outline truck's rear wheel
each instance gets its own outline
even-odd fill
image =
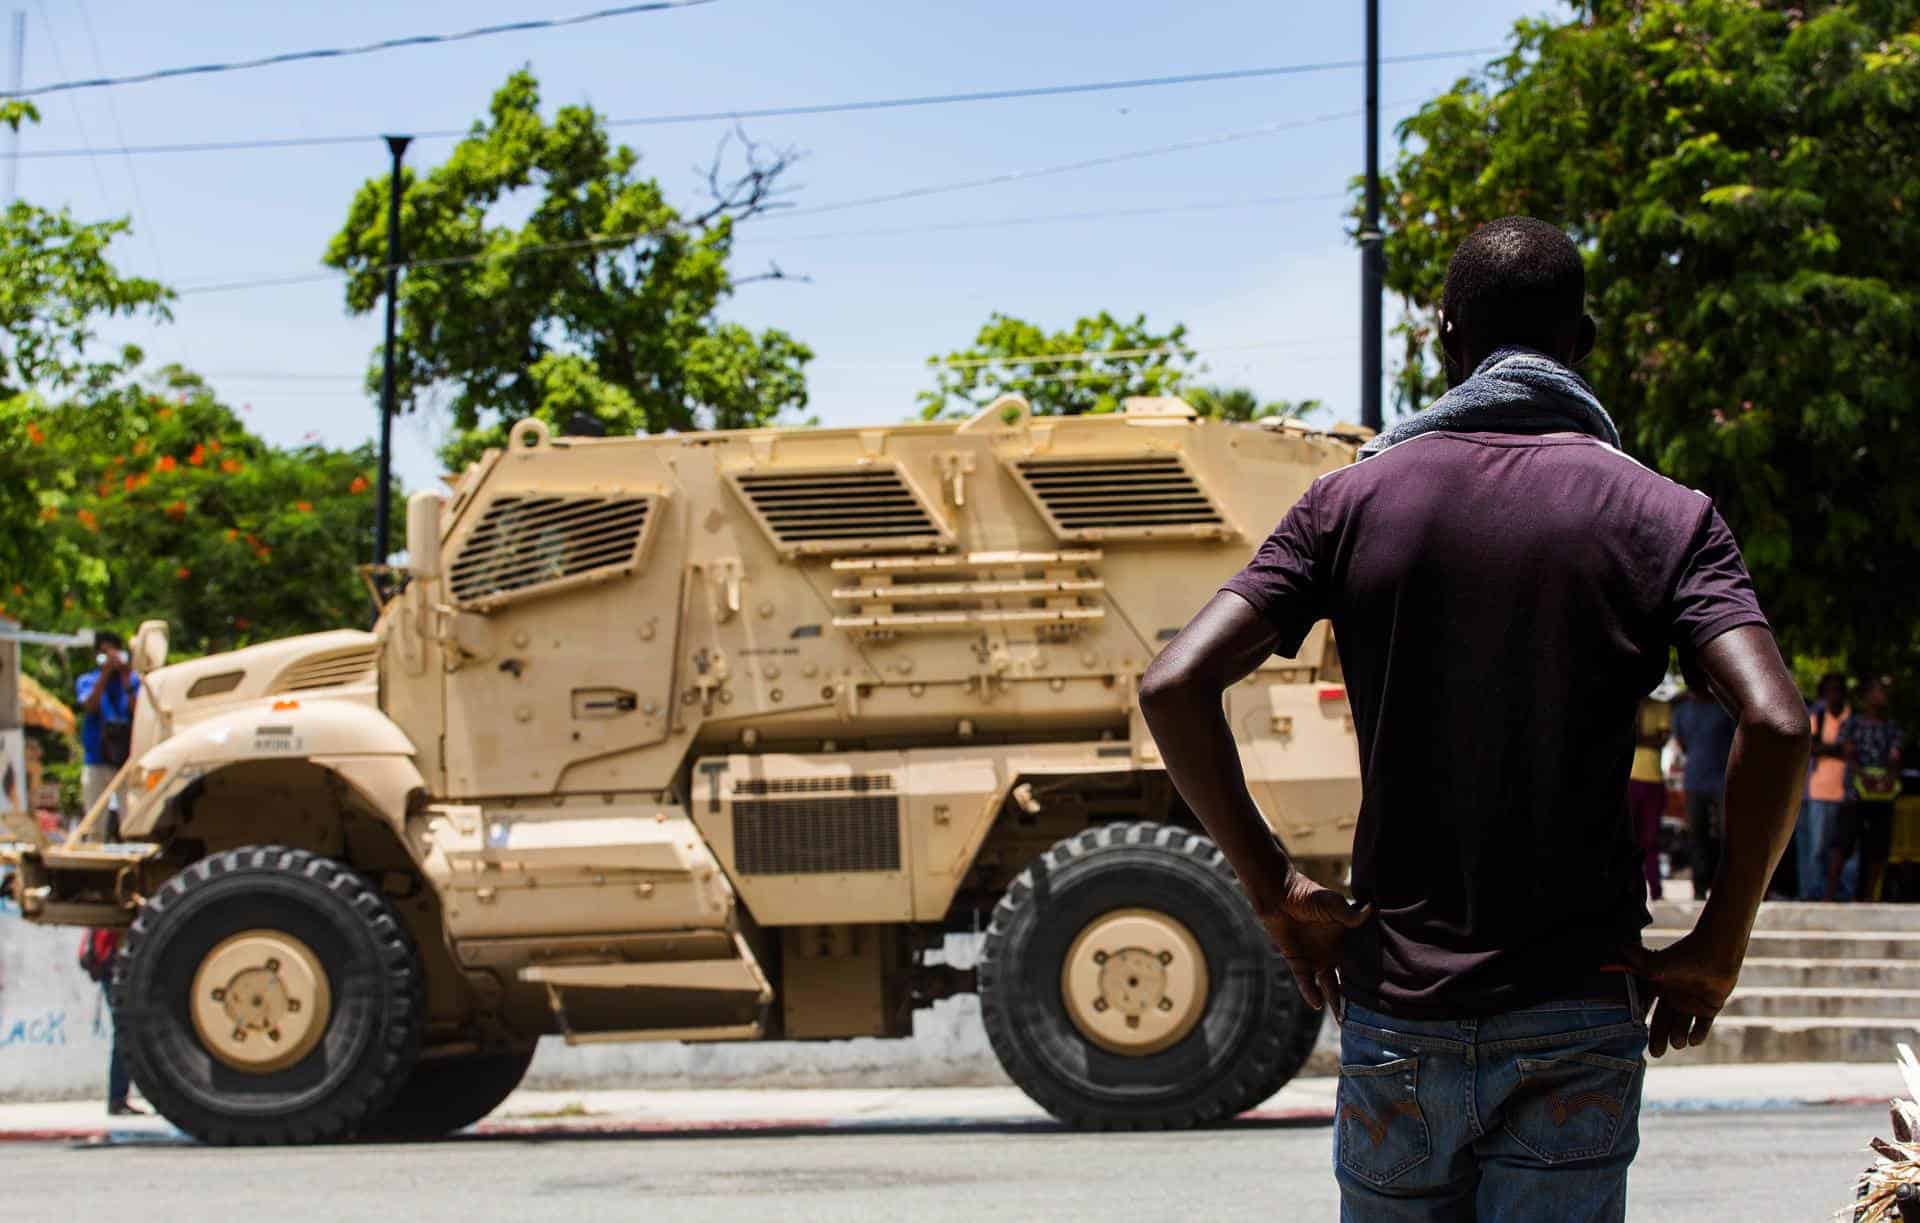
[[[418,1054],[424,1005],[420,962],[403,926],[381,896],[347,866],[313,854],[283,847],[249,847],[204,858],[166,883],[142,908],[125,943],[112,985],[115,1023],[131,1074],[145,1098],[180,1129],[207,1143],[261,1145],[321,1142],[350,1137],[397,1093]]]
[[[533,1058],[533,1047],[521,1051],[422,1060],[415,1065],[404,1086],[385,1109],[360,1128],[360,1137],[376,1139],[419,1140],[442,1137],[473,1124],[490,1114],[519,1086]]]
[[[995,909],[978,969],[983,1018],[994,1051],[1012,1079],[1055,1118],[1091,1130],[1181,1128],[1218,1122],[1272,1094],[1300,1037],[1302,1003],[1217,848],[1205,838],[1168,825],[1122,824],[1089,829],[1056,845],[1018,877]]]

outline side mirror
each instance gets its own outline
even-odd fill
[[[409,571],[415,580],[428,581],[440,577],[440,542],[442,513],[445,502],[444,494],[431,490],[420,490],[409,496],[407,508],[407,542]]]
[[[130,660],[135,671],[143,676],[164,666],[169,652],[169,626],[165,620],[148,620],[140,624],[130,644]]]

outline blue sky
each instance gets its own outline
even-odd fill
[[[1342,117],[1260,137],[1044,178],[869,207],[764,220],[742,229],[736,269],[750,273],[772,262],[813,281],[745,285],[723,310],[731,319],[786,328],[814,347],[810,410],[828,425],[897,421],[911,414],[928,355],[962,346],[995,309],[1057,328],[1099,308],[1187,326],[1213,380],[1252,386],[1266,396],[1323,399],[1341,420],[1358,416],[1358,257],[1346,236],[1342,197],[1247,204],[1270,197],[1338,194],[1361,168],[1361,120]],[[1359,4],[984,2],[894,5],[720,0],[704,7],[616,19],[605,24],[41,98],[44,122],[22,134],[23,150],[466,127],[510,70],[530,63],[549,106],[584,100],[612,118],[1112,79],[1356,58],[1364,47]],[[1359,70],[1126,92],[750,122],[752,137],[806,152],[793,178],[799,207],[1066,162],[1348,111],[1364,100]],[[385,172],[385,147],[375,141],[344,147],[21,161],[20,195],[88,218],[136,213],[137,232],[114,249],[122,266],[181,287],[312,271],[360,181]],[[270,441],[353,444],[373,434],[378,416],[358,380],[379,337],[379,316],[348,317],[339,284],[325,282],[181,297],[172,324],[111,329],[142,344],[154,363],[177,360],[199,370]],[[13,0],[28,13],[26,84],[356,43],[592,9],[594,0],[538,6],[524,0],[297,6],[202,0],[188,6],[90,0]],[[1540,0],[1428,3],[1382,0],[1383,55],[1500,45],[1515,18],[1549,10]],[[620,133],[674,198],[691,203],[722,124],[629,128]],[[1477,62],[1455,60],[1383,67],[1383,156],[1391,160],[1393,124]],[[412,488],[433,480],[444,422],[430,407],[396,424],[396,470]],[[1190,207],[1213,208],[1092,220],[935,228],[1088,211]],[[415,165],[443,159],[450,141],[417,143]]]

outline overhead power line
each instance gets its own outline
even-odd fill
[[[176,67],[123,76],[70,80],[29,88],[3,96],[26,97],[79,90],[129,85],[182,77],[218,74],[312,60],[345,58],[409,47],[458,42],[505,34],[565,27],[647,12],[705,5],[715,0],[652,0],[646,3],[631,4],[563,18],[527,20],[486,26],[449,34],[407,36],[354,46],[281,53],[247,60]]]
[[[1357,69],[1364,65],[1362,60],[1341,60],[1103,81],[825,103],[671,113],[605,120],[607,128],[657,126],[896,109],[1142,89]],[[202,153],[340,146],[382,141],[384,133],[275,137],[122,146],[93,152],[132,155]],[[1407,54],[1383,58],[1385,63],[1408,63],[1477,57],[1500,52],[1500,47],[1483,47]],[[67,158],[87,155],[88,150],[76,148],[22,150],[11,155],[20,160]],[[460,139],[472,134],[468,128],[413,131],[415,142]]]

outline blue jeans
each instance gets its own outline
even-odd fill
[[[1639,1001],[1623,977],[1622,1001],[1555,1001],[1475,1020],[1405,1021],[1349,1004],[1341,1020],[1342,1066],[1337,1098],[1335,1169],[1341,1191],[1343,1223],[1452,1221],[1484,1223],[1552,1219],[1559,1223],[1624,1220],[1627,1172],[1636,1152],[1647,1033]]]
[[[1816,901],[1825,899],[1825,887],[1828,868],[1828,852],[1838,814],[1842,806],[1840,802],[1807,799],[1803,803],[1795,834],[1797,875],[1799,887],[1799,900]]]

